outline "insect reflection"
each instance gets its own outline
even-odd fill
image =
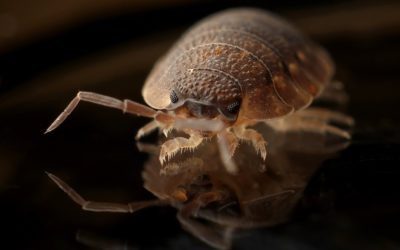
[[[335,152],[346,147],[349,142],[334,134],[324,134],[296,129],[278,132],[271,126],[261,125],[257,128],[270,143],[270,155],[267,163],[260,159],[250,145],[244,143],[239,146],[234,157],[239,171],[237,175],[227,174],[219,157],[219,150],[216,140],[206,141],[194,151],[188,151],[178,154],[162,166],[158,160],[159,147],[150,145],[139,145],[142,150],[151,153],[151,158],[147,163],[142,173],[145,188],[158,198],[154,200],[122,204],[88,201],[83,198],[67,184],[54,175],[49,173],[51,179],[85,210],[100,212],[133,212],[146,207],[156,205],[171,205],[178,210],[177,217],[184,229],[211,246],[222,249],[229,248],[233,240],[234,232],[240,229],[272,226],[286,221],[301,198],[309,180],[324,160],[334,156]],[[331,122],[320,116],[311,118],[321,125]],[[345,116],[331,111],[325,111],[338,115]],[[83,242],[94,242],[83,238]]]

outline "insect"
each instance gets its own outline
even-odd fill
[[[306,108],[331,80],[334,72],[333,62],[325,50],[311,41],[281,18],[263,10],[248,8],[229,9],[210,16],[195,25],[182,36],[164,57],[158,61],[149,75],[142,90],[143,97],[148,106],[129,100],[121,100],[91,92],[79,92],[66,108],[49,127],[46,132],[50,132],[60,125],[76,107],[81,100],[121,110],[126,113],[152,118],[150,122],[137,131],[137,139],[157,129],[167,135],[173,128],[188,135],[170,139],[161,145],[159,160],[163,164],[180,151],[197,148],[206,138],[217,137],[220,156],[227,171],[233,173],[237,172],[237,167],[232,157],[241,140],[250,142],[265,161],[267,154],[267,142],[260,133],[249,127],[261,122],[270,122]],[[329,126],[317,129],[335,133]],[[345,137],[350,138],[345,134],[341,134]]]
[[[303,195],[303,191],[311,177],[325,159],[332,157],[336,151],[342,149],[348,145],[346,141],[334,140],[329,144],[325,143],[329,136],[314,130],[308,131],[312,136],[306,136],[312,139],[305,143],[304,132],[295,128],[287,133],[276,133],[275,128],[258,126],[258,131],[266,138],[271,141],[281,143],[271,143],[268,164],[268,171],[260,173],[259,169],[265,162],[258,157],[251,145],[243,144],[239,146],[234,158],[241,174],[237,175],[226,174],[222,161],[218,159],[218,143],[215,138],[205,142],[197,148],[194,153],[186,152],[174,156],[165,166],[161,166],[157,156],[160,149],[154,145],[140,145],[141,149],[149,152],[151,156],[142,173],[145,188],[158,198],[154,200],[134,202],[126,204],[88,201],[83,198],[67,184],[53,174],[48,176],[77,203],[85,210],[97,212],[117,212],[124,213],[133,212],[149,206],[171,205],[177,209],[177,218],[184,228],[198,238],[215,248],[226,249],[230,247],[236,229],[243,229],[274,226],[286,221],[294,208]],[[330,115],[329,119],[316,117],[321,126],[331,121],[337,121],[341,119],[342,114],[324,111]],[[283,119],[291,119],[295,116],[303,116],[300,111],[292,116]],[[165,174],[160,176],[163,169]]]

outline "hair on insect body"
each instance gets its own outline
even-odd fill
[[[306,37],[285,21],[273,14],[263,10],[248,8],[238,8],[220,12],[203,19],[188,30],[156,64],[144,84],[142,94],[148,106],[129,100],[122,100],[91,92],[79,92],[66,108],[49,127],[46,133],[55,129],[66,119],[81,101],[89,102],[121,110],[126,113],[147,117],[153,119],[136,133],[137,139],[159,128],[165,134],[174,129],[184,133],[189,137],[176,137],[166,141],[161,146],[159,157],[161,164],[165,164],[172,156],[184,149],[193,149],[200,145],[204,139],[216,136],[221,159],[228,172],[235,173],[238,169],[232,158],[240,140],[249,141],[265,161],[267,154],[267,143],[260,133],[249,127],[261,122],[272,123],[278,129],[284,129],[286,125],[276,121],[309,106],[313,99],[331,82],[334,71],[334,64],[326,51]],[[329,126],[317,127],[310,123],[300,128],[318,130],[322,133],[334,133],[348,139],[349,134]]]

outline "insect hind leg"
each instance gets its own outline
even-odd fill
[[[350,132],[345,129],[341,128],[340,126],[351,128],[354,126],[354,120],[350,117],[341,113],[321,108],[311,108],[299,111],[292,115],[281,119],[266,121],[267,125],[271,126],[275,130],[281,132],[294,132],[294,131],[315,133],[323,135],[328,135],[330,134],[346,140],[350,140],[351,136]]]

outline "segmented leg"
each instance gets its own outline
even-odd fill
[[[229,131],[225,131],[218,134],[218,146],[220,154],[221,160],[226,169],[229,173],[233,174],[237,173],[238,169],[232,157],[239,143],[235,135]]]
[[[243,213],[246,214],[251,214],[253,213],[267,215],[274,211],[273,216],[274,216],[281,212],[288,213],[291,208],[287,206],[283,206],[289,210],[279,210],[274,212],[275,208],[281,206],[279,205],[285,203],[293,205],[296,204],[297,198],[302,197],[298,195],[301,189],[292,189],[284,190],[275,193],[263,195],[254,199],[242,201]],[[199,217],[203,219],[207,220],[219,225],[237,225],[243,228],[252,228],[262,226],[268,226],[275,225],[279,222],[278,218],[269,220],[268,221],[262,220],[262,221],[246,218],[246,216],[242,216],[233,214],[228,214],[223,212],[217,212],[209,210],[201,210],[199,213]],[[235,204],[234,202],[229,204]]]
[[[264,195],[251,200],[244,201],[243,204],[246,204],[246,206],[261,206],[265,208],[272,206],[274,201],[284,200],[292,196],[296,193],[296,190],[292,189],[287,189],[289,190],[284,190],[280,192],[269,194]]]
[[[192,234],[196,237],[210,246],[217,249],[230,249],[231,247],[234,230],[234,228],[226,226],[218,225],[207,225],[195,219],[188,217],[183,216],[181,213],[178,213],[177,217],[179,221],[183,228]]]
[[[59,126],[72,112],[76,108],[80,101],[83,101],[121,110],[125,113],[129,113],[141,116],[153,118],[157,112],[149,107],[129,100],[121,100],[111,97],[91,92],[84,92],[80,91],[76,96],[69,104],[65,109],[48,128],[45,133],[50,132]]]
[[[343,105],[347,103],[349,98],[348,95],[345,90],[342,82],[338,81],[333,81],[327,85],[320,95],[316,97],[316,101],[322,101],[332,103],[338,105]]]
[[[148,153],[150,155],[158,155],[160,151],[159,146],[154,144],[148,143],[137,142],[136,145],[139,151],[141,152]]]
[[[351,127],[354,125],[354,119],[351,117],[342,113],[322,108],[315,107],[311,107],[304,110],[299,111],[296,115],[303,118],[308,119],[320,120],[327,123],[333,123],[346,126]]]
[[[231,158],[234,154],[236,150],[239,145],[239,141],[236,135],[233,133],[229,131],[225,131],[224,134],[224,135],[227,140],[228,146],[228,151]]]
[[[155,130],[159,127],[159,123],[158,125],[157,121],[154,120],[150,122],[146,124],[146,125],[139,129],[135,137],[136,140],[138,140],[142,137],[150,133]]]
[[[164,162],[174,156],[178,151],[186,149],[193,149],[200,145],[204,138],[204,137],[199,134],[195,133],[192,133],[188,139],[183,137],[177,137],[173,139],[171,139],[162,144],[159,159],[163,166]]]
[[[201,194],[192,201],[181,208],[177,216],[179,221],[184,228],[195,236],[201,240],[214,247],[220,249],[225,249],[230,247],[233,232],[233,228],[216,225],[212,226],[204,224],[192,218],[193,217],[197,217],[200,209],[215,201],[219,201],[225,198],[225,194],[222,192],[216,191],[212,191]]]
[[[190,216],[197,217],[198,215],[199,210],[204,207],[213,202],[220,201],[225,198],[225,196],[223,192],[219,191],[209,191],[211,192],[206,192],[201,194],[195,198],[190,202],[189,203],[184,205],[180,212],[184,217],[188,217]]]
[[[264,139],[262,135],[255,130],[253,129],[246,128],[243,126],[239,127],[234,128],[234,132],[238,138],[243,140],[250,141],[251,141],[253,146],[257,152],[258,154],[259,152],[263,160],[265,160],[267,155],[267,151],[266,149],[267,143]]]
[[[156,200],[137,202],[133,202],[125,204],[119,203],[100,202],[92,201],[87,201],[66,183],[60,179],[56,176],[50,173],[46,173],[52,181],[56,183],[58,187],[64,191],[74,202],[81,206],[83,210],[95,212],[104,212],[127,213],[132,213],[144,208],[151,206],[155,206],[164,205],[168,204],[167,201],[160,200]]]
[[[290,116],[280,119],[266,121],[267,124],[275,129],[275,130],[283,132],[294,131],[308,131],[313,133],[328,134],[332,134],[348,140],[352,137],[349,132],[334,126],[328,123],[333,117],[332,115],[328,115],[325,118],[321,113],[317,116],[306,116],[307,112],[304,110]],[[325,114],[336,114],[338,113],[330,111],[324,110],[328,113]],[[320,111],[317,111],[316,114],[320,113]],[[346,122],[350,123],[350,120]],[[311,112],[307,114],[311,114]]]

